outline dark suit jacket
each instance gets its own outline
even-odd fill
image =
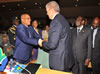
[[[98,29],[97,33],[95,37],[94,47],[92,55],[92,63],[94,64],[95,62],[95,65],[98,65],[100,69],[100,27],[98,27]]]
[[[59,14],[58,13],[52,21],[51,20],[49,32],[48,42],[43,42],[43,47],[47,50],[49,50],[49,64],[51,68],[58,70],[64,70],[64,69],[72,66],[73,62],[72,59],[73,61],[73,54],[71,50],[71,40],[70,35],[71,31],[70,33],[70,28],[68,23],[64,17],[61,15]]]
[[[16,31],[16,41],[14,53],[14,58],[17,58],[22,60],[26,60],[30,58],[32,53],[33,45],[38,45],[38,39],[36,39],[34,38],[32,33],[30,32],[31,33],[31,37],[29,37],[29,33],[27,27],[26,28],[24,24],[19,24],[21,25],[17,26]],[[32,30],[29,26],[29,30],[32,31],[34,30]]]
[[[84,26],[79,35],[78,37],[77,34],[77,28],[74,28],[72,31],[72,47],[74,54],[75,59],[76,59],[81,62],[85,61],[86,57],[87,58],[91,59],[91,44],[92,46],[91,42],[92,38],[91,40],[91,31],[88,27]]]

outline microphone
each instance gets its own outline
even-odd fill
[[[30,74],[32,73],[29,71],[29,70],[22,67],[17,63],[19,62],[15,63],[21,68]]]

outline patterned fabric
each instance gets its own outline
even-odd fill
[[[14,47],[15,45],[16,35],[15,37],[16,31],[16,25],[13,25],[13,26],[9,28],[8,33],[9,38],[11,46]]]
[[[15,34],[16,28],[16,26],[14,25],[8,29],[13,33],[14,34]]]
[[[8,59],[4,53],[3,52],[1,48],[0,49],[0,71],[4,71],[5,68],[8,61]]]
[[[0,49],[0,64],[2,64],[2,62],[6,57],[6,56],[3,52],[1,48]]]

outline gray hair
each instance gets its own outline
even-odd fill
[[[55,1],[51,1],[45,5],[47,6],[45,7],[52,8],[57,12],[60,12],[60,8],[59,4]]]

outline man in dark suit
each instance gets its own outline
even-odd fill
[[[100,22],[100,20],[97,16],[96,18],[94,18],[91,29],[92,31],[92,51],[93,49],[92,54],[92,62],[93,74],[100,74],[100,24],[99,26]]]
[[[31,30],[32,31],[30,27],[29,27],[31,20],[30,15],[26,14],[22,14],[21,16],[21,20],[22,24],[18,25],[16,29],[16,40],[14,53],[14,57],[16,61],[20,63],[25,64],[29,62],[32,54],[33,45],[38,45],[38,43],[40,40],[41,39],[36,39],[32,36],[31,32],[32,34]]]
[[[58,3],[54,2],[56,1],[53,1],[49,2],[46,6],[46,8],[47,14],[52,21],[51,20],[49,32],[48,42],[44,42],[39,45],[42,46],[43,46],[44,50],[49,50],[49,65],[51,69],[53,69],[63,71],[69,71],[73,65],[74,61],[73,61],[74,59],[71,47],[71,38],[70,36],[71,34],[69,25],[66,19],[59,13],[60,11],[60,9]]]
[[[87,27],[85,27],[82,23],[84,19],[80,16],[76,19],[76,25],[77,27],[72,30],[72,47],[74,54],[75,62],[75,66],[74,64],[73,70],[74,74],[86,74],[86,65],[87,67],[91,58],[91,30]]]

